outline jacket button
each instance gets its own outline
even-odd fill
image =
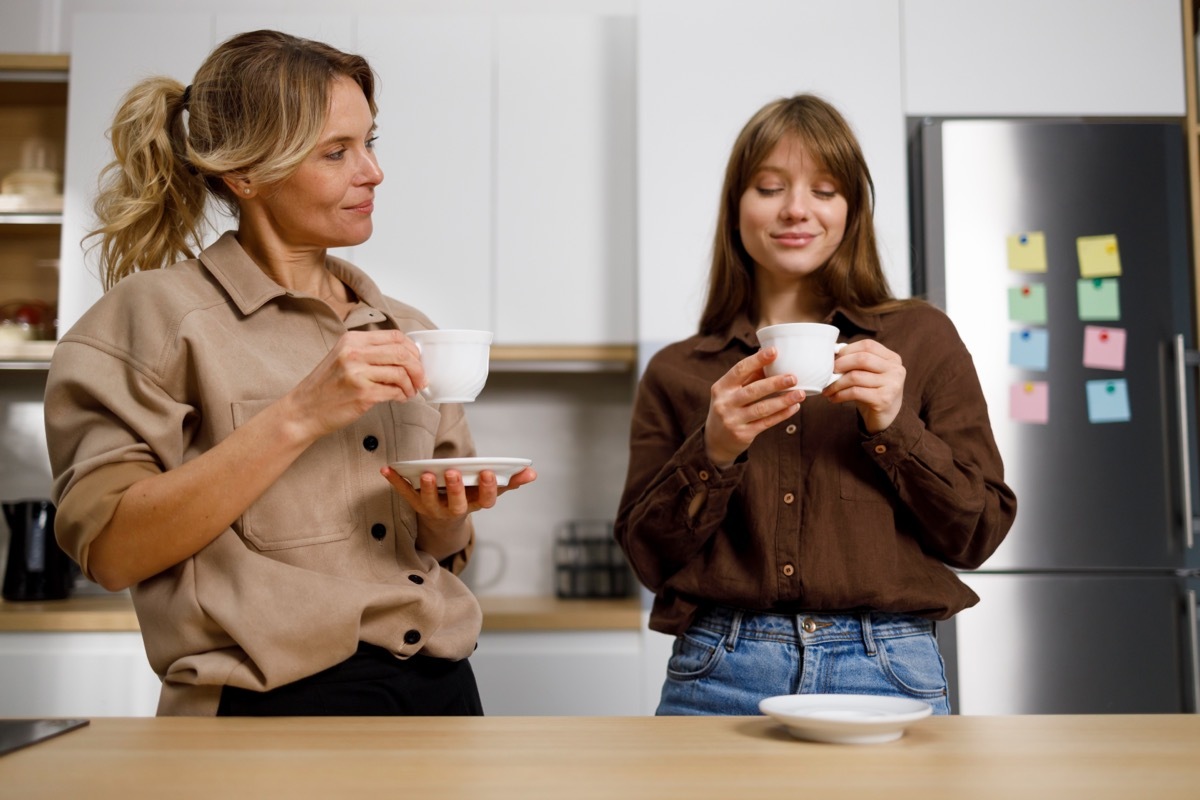
[[[379,442],[377,438],[372,435],[368,435],[363,439],[362,444],[367,451],[373,451],[377,449]]]
[[[418,643],[420,641],[421,637],[420,633],[416,630],[410,630],[405,633],[404,638],[405,643],[411,645]]]
[[[798,427],[794,424],[789,424],[785,430],[787,434],[794,434]]]
[[[792,564],[788,563],[782,567],[782,571],[785,576],[790,577],[795,574],[795,569]]]
[[[385,538],[387,533],[387,529],[385,525],[381,523],[377,523],[372,526],[370,531],[372,536],[377,540],[381,540]]]
[[[707,481],[709,478],[709,474],[706,470],[702,470],[698,472],[698,476],[701,481]]]
[[[795,498],[793,493],[787,492],[783,497],[784,503],[789,505],[793,503]]]
[[[874,449],[877,454],[882,454],[886,453],[887,449],[885,445],[880,444],[876,445]]]
[[[407,577],[410,581],[416,584],[424,584],[424,578],[417,574],[411,574]]]

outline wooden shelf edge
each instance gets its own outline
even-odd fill
[[[65,74],[69,69],[69,54],[46,54],[32,53],[24,54],[2,53],[0,57],[0,71],[25,72],[63,72],[65,80]]]

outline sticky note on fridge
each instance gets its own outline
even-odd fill
[[[1047,272],[1047,266],[1045,236],[1043,232],[1031,232],[1007,236],[1007,249],[1009,269],[1013,271],[1026,272]]]
[[[1085,326],[1084,337],[1083,367],[1106,369],[1122,371],[1125,367],[1126,331],[1120,328],[1109,328],[1094,326]]]
[[[1009,319],[1016,322],[1022,322],[1030,324],[1044,324],[1047,319],[1046,286],[1037,282],[1009,288],[1008,293]]]
[[[1081,277],[1113,277],[1121,275],[1121,266],[1116,235],[1078,237],[1076,241]]]
[[[1125,422],[1131,419],[1127,380],[1123,379],[1086,381],[1086,389],[1089,421],[1093,423]]]
[[[1048,383],[1043,381],[1016,382],[1010,386],[1010,416],[1014,421],[1040,424],[1048,423],[1049,412],[1048,397]]]
[[[1077,290],[1079,314],[1080,319],[1086,321],[1112,321],[1120,319],[1119,282],[1116,278],[1093,278],[1077,280]]]
[[[1048,332],[1044,329],[1024,329],[1024,330],[1010,332],[1010,365],[1032,370],[1046,370],[1048,366]]]

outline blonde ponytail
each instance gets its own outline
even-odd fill
[[[136,271],[163,267],[184,258],[192,258],[199,249],[205,223],[206,181],[188,164],[183,113],[184,86],[171,78],[153,77],[138,84],[124,97],[109,131],[115,158],[101,173],[99,193],[94,206],[98,225],[86,238],[98,238],[101,277],[106,291],[124,276]]]

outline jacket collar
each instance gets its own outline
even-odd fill
[[[286,289],[270,279],[244,251],[233,232],[227,232],[200,254],[199,260],[228,293],[233,302],[244,315],[252,314],[273,298],[284,296],[304,296],[300,293]],[[349,286],[363,303],[380,310],[386,310],[384,298],[377,285],[361,270],[342,259],[326,255],[326,266],[333,275]]]

